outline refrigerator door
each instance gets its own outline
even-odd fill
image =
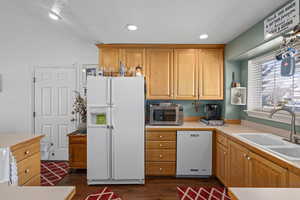
[[[118,78],[112,78],[112,127],[113,125],[112,134],[112,163],[113,167],[112,174],[113,179],[118,180],[144,180],[144,106],[144,77],[120,77]]]
[[[111,158],[110,160],[111,154],[111,136],[110,131],[111,119],[110,96],[110,79],[106,78],[102,78],[90,77],[87,82],[87,148],[87,176],[88,182],[92,182],[94,180],[105,180],[111,178]]]

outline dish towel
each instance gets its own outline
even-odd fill
[[[9,148],[0,148],[0,179],[0,183],[10,182],[10,152]]]
[[[10,183],[12,185],[18,185],[18,177],[17,162],[15,158],[14,157],[11,152],[9,154],[11,155],[9,156],[10,162],[9,167],[10,171],[9,169]]]

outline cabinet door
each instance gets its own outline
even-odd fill
[[[199,98],[205,100],[222,100],[223,98],[224,83],[223,79],[224,73],[224,61],[223,54],[224,50],[222,49],[200,49],[199,52]]]
[[[100,66],[105,68],[105,70],[111,70],[116,73],[117,72],[119,71],[119,64],[120,60],[119,55],[119,49],[117,48],[102,48],[100,49],[99,50],[99,60]]]
[[[146,67],[147,73],[146,71],[147,83],[147,99],[172,99],[173,95],[173,49],[147,49],[146,56]]]
[[[229,178],[229,186],[232,187],[247,187],[249,182],[248,180],[249,176],[248,159],[247,161],[248,153],[249,153],[247,149],[238,144],[231,141],[229,141]]]
[[[197,55],[197,50],[195,49],[175,49],[174,52],[174,99],[190,100],[194,100],[198,99],[198,76]]]
[[[300,188],[300,176],[295,174],[291,172],[289,172],[289,187],[294,188]]]
[[[250,152],[249,157],[249,182],[251,187],[287,187],[287,170],[281,167],[270,161],[269,161],[258,155]]]
[[[216,175],[219,179],[224,185],[227,185],[228,165],[228,159],[227,152],[227,148],[225,147],[219,143],[217,143],[216,148]]]
[[[141,48],[130,48],[126,49],[120,49],[120,60],[124,63],[127,68],[134,68],[135,70],[135,67],[140,66],[143,68],[143,72],[145,75],[145,49]]]

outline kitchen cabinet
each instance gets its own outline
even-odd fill
[[[147,74],[146,78],[147,90],[147,99],[172,99],[174,94],[173,87],[173,49],[146,49],[146,66]]]
[[[99,64],[107,70],[111,70],[118,73],[120,61],[124,63],[126,67],[134,67],[140,64],[143,68],[143,72],[146,77],[147,91],[147,99],[160,100],[169,100],[173,99],[180,100],[222,100],[224,87],[224,58],[223,54],[224,50],[224,45],[148,45],[144,44],[138,45],[130,44],[119,45],[98,45],[99,49]]]
[[[145,49],[143,48],[123,48],[125,49],[120,49],[120,61],[128,68],[134,68],[135,70],[135,67],[140,66],[142,67],[143,74],[145,74]]]
[[[216,175],[219,179],[224,185],[227,185],[228,179],[228,155],[227,148],[225,147],[221,144],[217,142],[216,147]]]
[[[288,173],[287,170],[264,158],[254,153],[250,152],[248,157],[249,163],[249,185],[252,187],[287,187],[287,177]]]
[[[72,169],[86,169],[87,167],[87,134],[79,134],[75,132],[68,135],[69,137],[69,167]]]
[[[199,52],[199,99],[204,100],[223,100],[224,96],[223,94],[224,86],[224,50],[222,49],[200,49]]]
[[[249,186],[249,180],[248,182],[249,175],[249,171],[248,156],[249,152],[247,149],[240,145],[232,141],[229,141],[229,164],[228,175],[229,183],[228,183],[230,187],[245,187]]]
[[[289,187],[294,188],[300,188],[300,176],[295,174],[291,172],[289,172],[289,178],[288,176],[289,182]]]
[[[198,59],[197,49],[175,49],[174,52],[174,99],[183,100],[197,100],[198,98],[198,64],[197,57]]]
[[[23,186],[23,185],[30,186],[39,186],[40,184],[40,177],[41,165],[40,156],[41,158],[40,151],[40,141],[43,136],[41,136],[32,140],[26,141],[15,145],[11,147],[12,156],[13,155],[17,162],[18,180],[18,185]]]
[[[146,154],[145,163],[146,171],[146,175],[151,176],[176,176],[176,131],[146,131]]]
[[[99,62],[101,67],[103,67],[106,72],[114,72],[114,74],[117,74],[118,70],[119,72],[120,54],[120,50],[117,48],[101,48],[99,51]]]

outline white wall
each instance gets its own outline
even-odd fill
[[[35,12],[34,7],[32,10],[29,5],[23,6],[20,0],[4,0],[0,2],[0,74],[2,74],[2,92],[0,92],[0,133],[18,133],[31,134],[31,82],[30,71],[33,66],[69,66],[75,63],[84,64],[97,63],[97,49],[93,44],[75,34],[64,22],[59,22],[51,21],[47,16],[47,12],[42,10]]]

